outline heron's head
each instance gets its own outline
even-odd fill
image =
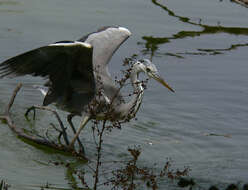
[[[142,72],[146,73],[149,78],[153,78],[154,79],[170,90],[170,91],[175,92],[165,81],[160,75],[156,67],[150,60],[146,59],[142,59],[142,60],[137,61],[134,65],[138,71],[138,72]]]

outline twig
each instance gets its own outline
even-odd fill
[[[7,107],[6,107],[4,115],[8,115],[11,108],[14,102],[16,96],[20,89],[21,89],[22,85],[20,82],[15,89],[11,97],[10,102],[9,102]]]
[[[28,116],[28,113],[32,110],[38,109],[48,111],[53,113],[58,121],[60,126],[62,130],[62,134],[65,142],[67,146],[68,144],[69,146],[69,141],[67,136],[66,129],[63,124],[63,123],[58,114],[56,111],[48,107],[35,105],[33,106],[26,111],[25,116]]]
[[[44,138],[38,138],[37,136],[29,135],[31,134],[26,134],[23,128],[17,128],[17,127],[14,122],[11,118],[10,113],[11,108],[14,102],[16,96],[23,84],[19,83],[13,92],[10,101],[7,106],[3,115],[0,115],[0,119],[5,121],[11,130],[19,137],[33,142],[37,144],[44,145],[57,150],[69,153],[75,156],[84,160],[89,160],[82,154],[78,153],[73,149],[67,146],[57,144],[49,141]]]
[[[57,138],[58,138],[58,143],[61,144],[62,144],[61,141],[62,131],[56,128],[56,126],[52,123],[49,124],[53,127],[51,128],[55,129],[58,133],[59,131],[59,134]]]
[[[231,1],[239,4],[247,8],[248,8],[248,0],[231,0]]]
[[[101,164],[101,156],[102,144],[103,140],[102,139],[106,125],[106,118],[103,122],[102,129],[99,135],[99,140],[97,148],[97,160],[95,174],[94,188],[92,189],[97,190],[97,186],[99,181],[99,168]]]

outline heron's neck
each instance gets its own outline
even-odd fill
[[[144,87],[143,89],[142,84],[138,79],[138,72],[136,70],[132,70],[131,72],[130,79],[134,90],[134,94],[132,98],[127,104],[127,109],[128,111],[127,115],[130,119],[131,118],[135,117],[136,113],[139,109],[142,101],[144,92]]]

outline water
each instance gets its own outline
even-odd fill
[[[167,158],[171,158],[177,169],[188,165],[191,169],[190,176],[194,177],[197,183],[206,188],[212,184],[224,184],[234,182],[247,182],[248,172],[248,148],[247,144],[248,102],[248,76],[247,56],[248,44],[248,14],[247,9],[227,0],[223,1],[212,0],[208,1],[200,0],[181,1],[177,0],[161,1],[124,1],[104,0],[99,2],[93,1],[67,1],[63,0],[45,1],[38,1],[24,0],[17,1],[0,0],[0,61],[34,48],[60,40],[78,39],[83,35],[105,25],[117,24],[129,28],[134,35],[115,53],[110,64],[112,75],[118,74],[123,58],[135,53],[153,60],[168,83],[176,90],[175,94],[169,92],[154,81],[150,81],[140,110],[138,114],[138,121],[134,121],[126,125],[120,130],[114,130],[106,139],[103,153],[106,159],[113,160],[126,157],[126,148],[135,144],[141,145],[143,151],[141,159],[143,164],[152,167],[154,163],[162,164]],[[25,143],[16,137],[5,124],[0,124],[0,146],[1,150],[0,165],[0,177],[7,180],[12,185],[12,189],[37,189],[48,182],[57,187],[69,188],[71,181],[67,170],[62,166],[55,166],[47,163],[51,160],[61,160],[76,163],[77,167],[84,167],[83,163],[78,163],[75,159],[56,153],[51,153]],[[42,97],[31,89],[31,85],[44,82],[39,78],[21,77],[14,79],[0,79],[0,109],[3,110],[14,87],[20,81],[24,83],[24,87],[18,96],[13,109],[13,113],[16,123],[24,127],[29,128],[23,116],[23,111],[26,107],[42,102]],[[85,138],[87,153],[93,160],[95,148],[91,138],[91,132],[89,127],[82,136]],[[39,127],[46,127],[51,121],[55,121],[51,115],[39,111],[38,122]],[[175,190],[175,185],[168,180],[161,183],[161,189],[168,187]],[[217,134],[218,136],[208,134]]]

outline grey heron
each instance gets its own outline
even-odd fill
[[[69,146],[73,146],[81,131],[90,119],[95,119],[100,120],[104,118],[103,107],[110,104],[113,108],[112,115],[108,117],[112,120],[122,120],[129,116],[133,118],[141,105],[144,90],[138,78],[139,73],[143,72],[163,85],[173,92],[174,91],[164,80],[159,74],[156,66],[147,59],[135,62],[130,71],[130,79],[133,87],[136,92],[129,102],[124,102],[123,98],[110,74],[108,70],[108,63],[114,53],[119,47],[131,34],[129,30],[123,27],[104,27],[95,32],[89,34],[76,41],[62,41],[38,48],[9,59],[0,64],[0,78],[7,76],[12,77],[25,75],[40,76],[48,79],[44,86],[46,86],[45,90],[41,89],[45,97],[43,103],[43,107],[55,102],[57,107],[70,113],[75,115],[82,116],[80,125],[72,140]],[[94,108],[96,114],[91,114],[88,105],[92,102],[94,98],[99,98],[100,104]],[[96,97],[97,91],[101,91],[102,97]]]

